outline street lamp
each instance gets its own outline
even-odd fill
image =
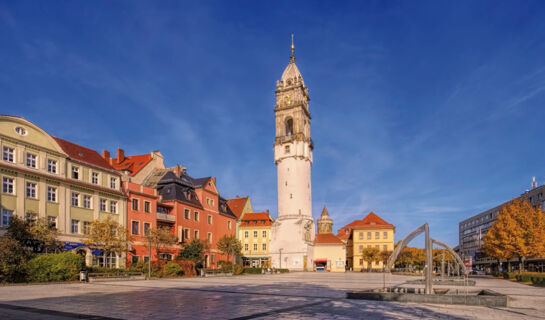
[[[152,279],[151,278],[151,258],[152,260],[151,253],[151,242],[152,238],[151,234],[149,234],[146,236],[148,240],[148,260],[148,280]]]

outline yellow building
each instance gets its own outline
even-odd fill
[[[242,245],[243,263],[244,266],[257,267],[266,267],[270,266],[269,251],[269,244],[271,236],[271,226],[273,221],[268,212],[263,212],[259,213],[245,213],[240,221],[238,237]]]
[[[375,213],[371,212],[366,217],[361,220],[357,220],[340,229],[339,234],[350,232],[350,236],[347,241],[352,249],[352,255],[351,253],[352,262],[348,264],[355,271],[360,271],[368,268],[368,264],[363,257],[363,252],[365,248],[377,248],[380,252],[387,251],[391,252],[394,248],[394,241],[395,227],[391,224],[378,217]],[[380,261],[376,261],[371,264],[371,269],[382,269],[384,264]]]
[[[21,117],[0,115],[0,148],[2,152],[2,158],[0,162],[0,178],[2,182],[0,197],[1,214],[0,230],[8,226],[13,216],[29,220],[40,218],[48,219],[57,229],[60,235],[59,240],[65,243],[65,249],[75,251],[85,256],[87,265],[95,264],[105,266],[123,266],[125,259],[112,254],[108,256],[94,255],[82,242],[91,222],[95,220],[110,218],[126,226],[126,198],[121,189],[121,176],[95,151],[50,135],[36,125]]]
[[[332,226],[333,222],[330,218],[326,207],[324,206],[321,216],[317,221],[318,232],[315,236],[314,245],[314,260],[313,262],[315,271],[346,272],[346,244],[338,237],[332,233]]]

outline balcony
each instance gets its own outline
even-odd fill
[[[176,219],[174,215],[172,215],[164,213],[159,213],[158,211],[157,216],[157,220],[160,221],[172,223],[174,223]]]

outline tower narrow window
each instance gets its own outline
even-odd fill
[[[288,118],[286,121],[285,127],[286,131],[286,136],[290,136],[293,135],[293,120],[292,118]]]

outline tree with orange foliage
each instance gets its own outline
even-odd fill
[[[483,245],[483,250],[486,254],[499,260],[508,260],[514,258],[518,258],[519,262],[519,272],[523,271],[525,259],[545,256],[545,213],[538,208],[533,208],[528,201],[517,198],[511,201],[502,207],[496,221],[486,234]]]

